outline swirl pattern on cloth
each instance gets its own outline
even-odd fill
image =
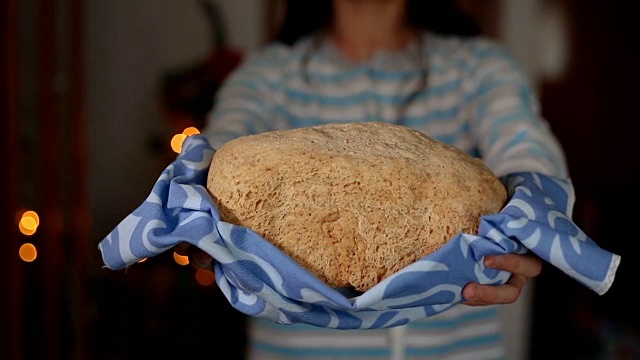
[[[153,257],[183,242],[188,242],[214,257],[215,282],[233,307],[247,315],[262,317],[282,324],[305,323],[321,327],[341,329],[363,329],[390,328],[440,313],[462,301],[462,289],[469,281],[484,284],[505,284],[511,273],[488,268],[483,265],[483,257],[490,254],[524,253],[531,251],[598,294],[604,294],[612,285],[621,257],[601,248],[572,222],[570,216],[574,201],[573,187],[568,181],[534,173],[517,173],[503,178],[509,193],[509,201],[500,213],[482,217],[478,235],[460,233],[439,250],[404,268],[364,293],[350,296],[325,284],[259,235],[247,228],[223,222],[206,188],[206,182],[211,160],[215,151],[204,136],[192,135],[185,140],[181,154],[160,175],[147,199],[112,230],[99,244],[105,266],[113,270],[125,269],[144,258]]]

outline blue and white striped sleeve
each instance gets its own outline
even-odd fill
[[[226,142],[238,137],[268,131],[275,128],[273,110],[274,106],[273,96],[274,76],[279,65],[282,61],[282,50],[271,46],[247,56],[246,60],[233,72],[229,76],[216,95],[213,107],[207,118],[207,122],[203,133],[207,138],[213,148],[217,149]]]
[[[520,171],[535,172],[563,178],[569,177],[562,147],[554,135],[545,119],[541,117],[539,103],[527,77],[513,59],[507,49],[497,44],[485,40],[478,43],[475,53],[475,62],[473,78],[474,96],[474,114],[471,125],[482,158],[497,175],[501,176]]]

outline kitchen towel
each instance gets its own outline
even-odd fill
[[[203,135],[192,135],[185,139],[181,153],[161,174],[144,202],[117,225],[99,244],[105,267],[114,270],[125,269],[142,259],[152,257],[170,249],[182,242],[187,242],[202,249],[213,257],[216,283],[233,307],[248,315],[261,317],[284,324],[304,323],[326,328],[349,329],[391,328],[440,313],[462,301],[462,289],[469,282],[500,285],[508,280],[510,273],[485,267],[482,261],[485,255],[532,252],[598,294],[604,294],[612,285],[621,257],[601,248],[570,219],[574,201],[574,192],[570,181],[534,173],[514,173],[502,179],[508,189],[509,201],[500,213],[482,217],[478,235],[460,233],[439,250],[419,260],[384,280],[364,293],[352,294],[328,286],[262,237],[247,228],[221,221],[215,205],[206,188],[206,184],[210,163],[215,151]]]

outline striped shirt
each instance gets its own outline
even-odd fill
[[[498,176],[520,171],[532,171],[560,177],[568,177],[563,153],[547,122],[540,116],[538,103],[527,78],[504,47],[487,38],[461,38],[425,33],[399,52],[379,51],[366,62],[355,63],[345,58],[333,44],[320,38],[305,38],[290,46],[278,43],[270,44],[250,55],[230,77],[219,91],[204,133],[215,149],[234,137],[261,132],[338,122],[381,121],[409,126],[439,140],[457,147],[472,155],[481,157]],[[494,359],[505,357],[498,313],[496,307],[471,307],[460,305],[434,317],[408,324],[400,329],[353,331],[323,329],[305,325],[282,325],[253,318],[249,327],[250,359],[465,359]],[[393,357],[401,351],[404,357]]]
[[[485,359],[505,359],[497,307],[478,307],[458,306],[426,320],[413,322],[400,328],[369,330],[330,330],[309,325],[284,325],[261,319],[252,319],[249,323],[249,348],[248,359],[263,360],[299,359],[325,360],[346,359],[376,359],[380,360],[401,359],[405,360],[422,359],[446,359],[450,360]],[[394,354],[394,348],[398,345],[402,352],[401,356]],[[394,333],[401,329],[401,338],[396,340]],[[394,344],[399,340],[400,344]]]

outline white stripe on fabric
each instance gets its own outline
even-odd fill
[[[410,323],[407,329],[406,346],[413,352],[421,352],[425,354],[432,352],[447,352],[463,350],[468,347],[476,347],[499,346],[500,331],[496,308],[476,308],[460,306],[453,308],[430,319]],[[270,346],[275,352],[279,348],[295,348],[300,350],[304,348],[351,349],[363,348],[389,350],[389,330],[345,331],[327,329],[304,325],[283,325],[270,322],[265,320],[257,319],[250,324],[249,332],[257,343]],[[432,322],[439,322],[442,326],[419,328],[420,324],[427,325]]]
[[[323,347],[330,348],[356,348],[358,347],[387,349],[389,345],[388,340],[388,331],[370,330],[364,332],[353,330],[346,331],[340,330],[328,330],[320,333],[316,332],[308,332],[301,331],[292,333],[288,332],[284,334],[273,331],[258,331],[252,332],[252,339],[256,341],[289,348]]]
[[[148,222],[145,226],[143,230],[142,239],[143,246],[150,252],[154,254],[158,254],[166,250],[172,246],[164,247],[156,247],[155,245],[151,244],[151,240],[150,240],[148,235],[149,231],[156,229],[162,229],[166,228],[166,224],[162,221],[158,219],[155,219]]]
[[[134,255],[130,247],[131,242],[131,238],[137,226],[142,218],[131,214],[121,221],[123,225],[119,227],[118,240],[118,244],[120,255],[125,264],[135,260],[136,261],[141,259]]]
[[[433,356],[426,356],[422,355],[412,356],[410,355],[406,357],[406,360],[498,360],[505,359],[505,353],[500,346],[494,346],[489,348],[483,349],[471,349],[466,351],[458,352],[454,354],[439,355]]]
[[[500,332],[500,325],[498,320],[475,324],[465,324],[453,330],[444,332],[441,328],[439,331],[435,332],[431,330],[424,332],[416,330],[412,328],[406,335],[406,342],[408,347],[434,347],[464,339],[470,339],[488,334],[496,334]]]
[[[451,131],[445,128],[457,128],[461,126],[461,122],[450,122],[453,117],[461,114],[461,110],[456,104],[460,101],[456,95],[440,99],[432,99],[428,102],[428,106],[417,106],[413,105],[407,106],[385,107],[387,106],[380,107],[375,94],[370,98],[346,107],[337,107],[329,106],[318,103],[299,104],[294,100],[286,99],[283,104],[279,107],[279,112],[285,112],[287,117],[304,119],[310,116],[317,116],[325,122],[341,122],[347,119],[363,118],[370,114],[379,116],[381,121],[400,120],[404,118],[410,118],[412,123],[419,124],[423,124],[436,121],[442,123],[445,127],[444,132]],[[367,108],[376,109],[371,112],[366,111]]]
[[[524,159],[511,159],[500,162],[491,167],[493,171],[497,176],[503,176],[517,172],[523,171],[527,171],[550,175],[560,173],[563,171],[546,160],[540,159],[522,158]]]
[[[333,358],[343,353],[360,354],[354,358],[369,359],[377,358],[390,352],[390,329],[385,330],[359,331],[342,331],[338,330],[316,331],[300,331],[280,333],[276,331],[265,331],[254,334],[252,346],[254,352],[262,354],[260,358],[268,353],[280,354],[280,360],[287,354],[300,358],[310,359]],[[504,356],[504,352],[501,348],[501,339],[497,322],[492,322],[488,324],[479,324],[442,335],[424,334],[409,328],[405,338],[406,359],[495,359]],[[320,354],[331,354],[326,357]]]
[[[369,355],[365,357],[361,356],[355,356],[351,354],[339,354],[323,355],[310,353],[303,356],[304,360],[338,360],[342,359],[357,360],[389,360],[390,356],[387,354],[382,354],[377,356]],[[247,360],[294,360],[299,359],[302,357],[298,355],[285,356],[281,354],[275,354],[264,351],[253,350],[248,354]]]
[[[521,105],[519,98],[510,96],[512,97],[505,97],[494,100],[490,105],[490,110],[492,114],[499,116],[504,115]]]
[[[498,310],[496,306],[473,307],[469,306],[459,305],[453,307],[445,312],[436,315],[422,321],[416,321],[409,323],[408,327],[425,328],[437,326],[456,327],[459,322],[484,321],[490,321],[493,319],[498,317]]]
[[[375,85],[375,90],[379,96],[392,98],[401,97],[405,97],[412,94],[413,90],[422,84],[421,72],[417,74],[418,77],[391,79],[377,78],[374,72],[373,74],[359,74],[355,76],[347,78],[343,81],[327,81],[322,77],[316,76],[311,80],[299,77],[292,80],[286,84],[287,88],[291,90],[300,97],[309,96],[318,97],[318,93],[321,96],[340,98],[346,96],[359,93],[363,90],[363,80]],[[446,94],[445,90],[451,88],[454,84],[458,84],[460,80],[460,75],[459,71],[454,69],[442,74],[428,74],[429,85],[435,93],[442,95]],[[334,71],[339,74],[340,68]]]

